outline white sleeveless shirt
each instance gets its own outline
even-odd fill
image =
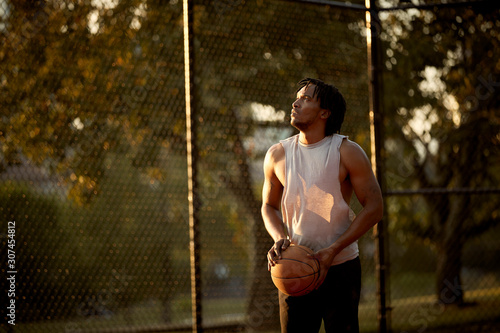
[[[298,134],[280,142],[284,148],[286,161],[285,168],[285,181],[281,205],[282,209],[283,220],[292,243],[306,246],[315,251],[331,246],[347,229],[355,218],[353,212],[343,198],[339,178],[340,156],[340,147],[346,136],[336,134],[326,137],[317,143],[308,145],[300,143]],[[359,255],[357,240],[345,248],[335,257],[332,265],[337,265],[355,258]]]

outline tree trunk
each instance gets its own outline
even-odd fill
[[[278,293],[276,288],[272,282],[270,275],[267,268],[267,259],[266,255],[273,243],[265,228],[259,213],[259,218],[253,226],[254,230],[253,234],[255,235],[254,244],[255,256],[253,270],[253,278],[250,290],[250,297],[248,307],[248,318],[247,329],[250,331],[264,331],[279,330],[280,325],[279,314]]]
[[[446,221],[442,227],[441,234],[441,238],[438,242],[437,275],[436,285],[437,289],[437,296],[440,302],[445,305],[462,305],[464,301],[464,292],[461,280],[462,256],[462,250],[464,241],[463,230],[463,225],[466,214],[467,201],[466,196],[455,196],[450,198],[450,212]]]
[[[279,318],[278,292],[272,281],[270,274],[267,269],[267,259],[266,255],[273,243],[265,228],[260,211],[260,203],[255,196],[247,177],[241,177],[238,182],[229,181],[228,184],[230,189],[238,199],[238,202],[244,204],[248,219],[252,225],[252,237],[250,251],[250,255],[252,266],[250,270],[252,275],[252,280],[249,292],[249,302],[247,308],[247,318],[246,327],[248,332],[279,330],[280,325]]]
[[[237,135],[233,147],[233,152],[237,157],[239,170],[237,179],[232,178],[226,179],[229,190],[233,193],[238,200],[252,225],[252,231],[250,252],[250,256],[252,263],[251,271],[253,276],[249,292],[249,302],[247,308],[247,317],[246,328],[248,332],[279,330],[280,325],[279,316],[278,293],[276,288],[273,283],[267,268],[267,253],[273,244],[272,239],[268,234],[263,222],[260,209],[261,205],[260,201],[256,196],[252,186],[250,170],[246,153],[237,129],[233,130]],[[238,122],[233,112],[233,119],[232,124],[236,125]]]
[[[460,273],[462,264],[461,261],[461,252],[462,246],[461,241],[457,238],[443,242],[443,243],[439,245],[437,265],[436,290],[439,302],[445,305],[460,305],[464,303],[463,288],[461,281],[461,277]]]

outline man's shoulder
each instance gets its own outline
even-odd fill
[[[270,155],[274,157],[283,157],[285,153],[285,146],[288,146],[297,142],[298,138],[298,135],[294,135],[292,136],[282,140],[279,141],[281,142],[276,143],[269,148],[267,153],[268,157]]]
[[[283,167],[285,159],[285,151],[281,143],[276,143],[269,148],[266,154],[263,165],[266,178],[278,177],[278,178],[282,184],[284,177],[279,175],[283,175],[283,171],[280,171],[285,168]]]
[[[291,136],[285,139],[279,141],[281,142],[278,143],[284,144],[288,144],[293,143],[298,141],[298,139],[299,135],[297,134],[292,136]]]
[[[365,154],[364,150],[363,149],[359,144],[354,141],[353,141],[346,137],[344,137],[341,144],[341,148],[340,148],[342,153],[352,153],[356,154],[360,153]]]
[[[342,144],[340,148],[341,164],[348,169],[361,167],[359,166],[364,165],[369,165],[370,163],[369,159],[366,153],[362,147],[357,143],[351,140],[345,139]]]
[[[269,148],[266,155],[268,156],[266,157],[272,160],[278,160],[282,158],[284,156],[285,152],[284,148],[281,142],[277,142],[279,143],[276,143]]]

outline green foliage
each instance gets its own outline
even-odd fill
[[[179,190],[186,178],[173,179],[168,185],[155,183],[145,174],[141,174],[141,169],[134,168],[130,159],[123,155],[110,155],[105,162],[107,171],[102,180],[102,187],[99,197],[88,206],[80,208],[80,214],[75,217],[79,232],[78,250],[86,256],[79,264],[85,266],[84,279],[91,281],[91,287],[86,292],[89,297],[98,297],[102,294],[106,295],[105,308],[114,312],[122,308],[127,308],[139,302],[153,299],[165,302],[178,293],[189,290],[188,275],[189,259],[185,249],[188,248],[186,209],[183,204],[184,198],[181,194],[185,190]],[[169,161],[159,161],[161,168],[178,163],[185,164],[177,158],[171,156]],[[83,304],[84,309],[89,305]],[[174,165],[173,169],[179,168]]]
[[[2,169],[25,158],[49,170],[62,174],[74,200],[83,204],[98,194],[100,179],[104,171],[102,162],[109,151],[132,149],[138,160],[148,159],[152,169],[158,152],[154,145],[148,148],[150,140],[163,141],[172,147],[179,141],[179,120],[183,117],[181,89],[182,85],[182,52],[161,53],[164,48],[181,50],[181,30],[177,28],[177,34],[169,34],[169,29],[163,29],[161,39],[156,35],[146,42],[136,29],[130,28],[133,9],[140,5],[133,1],[121,1],[111,14],[105,10],[98,12],[89,4],[81,3],[64,5],[57,2],[36,2],[13,8],[2,33],[4,42],[2,49],[0,71],[2,75],[2,108],[5,112],[0,130],[0,142],[2,146]],[[159,19],[164,24],[170,21],[170,28],[175,30],[179,17],[179,7],[167,5],[165,11],[152,4],[157,10],[152,12],[153,26]],[[92,34],[85,18],[100,12],[98,33]],[[177,113],[178,117],[170,122],[158,122],[164,111]],[[178,79],[169,81],[169,88],[165,87],[165,77],[176,72]],[[145,54],[164,54],[146,59]],[[170,18],[159,14],[171,10]],[[156,108],[151,108],[154,98]]]
[[[445,10],[426,10],[388,14],[384,22],[384,33],[381,37],[386,43],[386,53],[385,90],[392,93],[384,95],[387,120],[398,126],[387,126],[388,168],[394,170],[388,177],[388,187],[392,189],[413,188],[460,188],[497,188],[500,183],[498,168],[500,157],[500,142],[498,138],[500,127],[498,90],[499,62],[493,55],[492,50],[500,47],[498,8],[490,5],[479,8],[462,7]],[[439,195],[424,195],[426,205],[417,199],[390,210],[399,213],[398,224],[422,238],[428,237],[434,243],[439,243],[445,233],[447,221],[452,214],[453,206],[460,196]],[[456,237],[472,237],[498,223],[498,200],[484,200],[484,196],[472,195],[460,208],[466,210],[458,214],[464,222],[456,232]],[[427,211],[425,219],[418,211]],[[410,214],[400,214],[405,210]]]
[[[400,241],[417,239],[437,252],[436,293],[439,298],[451,280],[460,283],[462,276],[462,255],[464,244],[469,240],[489,230],[500,223],[498,196],[481,193],[482,189],[498,189],[500,185],[499,171],[500,153],[500,128],[498,88],[499,63],[491,51],[500,47],[499,20],[500,8],[489,1],[489,5],[440,9],[398,11],[384,14],[383,31],[380,36],[385,45],[384,70],[385,95],[387,168],[394,171],[388,173],[387,182],[389,189],[424,189],[424,194],[407,197],[399,196],[388,200],[388,212],[391,223],[390,230]],[[464,301],[464,293],[461,289],[448,302],[461,305]]]
[[[64,206],[56,195],[43,195],[27,184],[19,184],[10,182],[0,184],[0,218],[2,222],[2,234],[7,235],[7,221],[15,221],[15,264],[17,272],[16,277],[16,310],[18,314],[23,314],[18,321],[28,321],[55,318],[74,314],[76,303],[81,298],[83,293],[89,286],[85,280],[76,278],[84,272],[83,268],[72,264],[84,258],[77,248],[75,233],[71,230],[72,226],[67,214],[74,208],[70,205]],[[7,249],[7,237],[2,237],[2,249]],[[6,285],[7,281],[3,278],[0,284],[3,290],[7,290]]]
[[[68,269],[67,281],[74,281],[75,286],[66,291],[73,301],[62,312],[55,303],[49,311],[80,316],[109,315],[155,297],[166,304],[189,289],[189,258],[187,213],[184,73],[182,11],[181,2],[122,0],[113,2],[3,1],[10,10],[2,18],[0,62],[0,102],[2,110],[0,126],[0,172],[6,173],[17,166],[30,165],[55,175],[62,194],[57,200],[65,213],[59,223],[68,234],[64,239],[72,249],[60,250],[69,257],[61,261]],[[261,159],[264,152],[283,131],[288,121],[255,121],[249,107],[254,102],[288,112],[293,99],[297,81],[306,76],[314,76],[337,85],[347,98],[349,106],[344,132],[364,146],[368,146],[366,51],[363,38],[350,28],[363,21],[364,13],[343,11],[329,6],[306,6],[285,1],[217,3],[210,1],[196,1],[194,8],[194,45],[196,133],[202,254],[203,281],[210,287],[225,287],[229,282],[239,284],[229,296],[245,292],[255,267],[259,270],[258,288],[270,282],[267,271],[255,259],[264,260],[269,241],[261,222],[259,200]],[[48,234],[43,239],[51,243],[55,236]],[[175,312],[165,309],[166,321]],[[260,133],[275,133],[271,139]],[[23,214],[23,206],[18,204],[19,214]],[[249,142],[258,143],[253,151]]]

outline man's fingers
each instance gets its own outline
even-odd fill
[[[278,246],[277,245],[274,249],[275,255],[273,259],[275,258],[280,259],[281,259],[281,257],[282,247]]]
[[[277,258],[280,259],[281,259],[281,252],[285,250],[290,244],[290,241],[287,239],[281,239],[274,244],[273,248]]]
[[[281,240],[277,241],[269,251],[267,255],[268,261],[268,270],[271,270],[271,267],[275,265],[278,262],[276,261],[282,258],[281,253],[288,248],[290,244],[290,240],[286,239],[279,239]]]
[[[280,255],[276,253],[276,251],[273,247],[268,253],[268,261],[270,265],[270,266],[274,266],[276,263],[276,259],[279,259],[280,257]]]
[[[285,239],[284,238],[283,243],[281,247],[282,250],[284,250],[289,247],[290,243],[291,243],[289,239]]]
[[[317,289],[321,286],[324,281],[326,277],[326,275],[321,272],[321,271],[320,269],[320,274],[317,281],[316,282],[315,289]]]

